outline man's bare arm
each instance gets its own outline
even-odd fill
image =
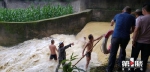
[[[102,39],[102,37],[106,34],[104,34],[102,35],[93,41],[95,41],[101,39]]]
[[[58,53],[58,50],[55,45],[55,49]]]
[[[83,56],[84,56],[84,52],[85,50],[88,45],[88,43],[87,43],[83,50],[82,55]]]
[[[113,26],[115,22],[113,19],[111,22],[111,26]]]
[[[133,34],[133,38],[132,36],[133,40],[133,46],[138,37],[138,34],[139,28],[137,27],[136,26]]]
[[[134,32],[135,26],[132,26],[130,34],[132,34]]]

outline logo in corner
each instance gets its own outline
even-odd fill
[[[122,62],[122,70],[124,70],[124,68],[128,68],[129,71],[131,68],[140,68],[140,70],[144,70],[142,69],[143,65],[143,61],[138,60],[134,61],[134,58],[130,58],[130,62],[129,60],[123,61]]]

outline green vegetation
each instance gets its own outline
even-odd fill
[[[11,22],[21,22],[34,21],[44,19],[55,17],[61,16],[64,15],[73,13],[73,9],[72,6],[68,5],[69,6],[59,6],[61,5],[55,6],[46,5],[41,8],[39,7],[41,6],[35,7],[32,6],[26,9],[9,9],[1,8],[0,11],[0,21]]]
[[[70,61],[68,63],[64,65],[62,69],[63,69],[63,72],[71,72],[75,69],[79,71],[77,72],[83,71],[81,72],[86,72],[84,70],[72,65],[72,61],[78,58],[76,58],[77,56],[78,55],[74,56],[73,57],[73,52],[70,58],[70,60],[63,60],[62,63],[66,62],[65,63],[68,61]]]

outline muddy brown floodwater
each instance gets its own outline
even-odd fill
[[[89,33],[90,34],[93,34],[94,38],[96,38],[101,35],[106,33],[110,30],[113,30],[114,29],[114,25],[113,28],[111,25],[110,27],[110,22],[89,22],[81,31],[81,33],[80,31],[76,37],[76,38],[85,37],[83,36],[88,37]],[[94,47],[93,51],[97,53],[99,62],[104,63],[106,63],[109,56],[109,54],[103,54],[101,50],[100,49],[103,39]],[[125,57],[130,58],[131,54],[131,49],[132,51],[131,47],[132,49],[132,38],[131,40],[132,35],[131,33],[130,37],[130,41],[128,45],[127,46],[126,50],[127,56]],[[107,46],[111,45],[110,44],[111,36],[108,41]],[[139,53],[139,58],[140,60],[140,56],[141,56]],[[118,49],[118,53],[119,55],[119,51]],[[88,39],[87,37],[87,41],[88,41]],[[150,57],[149,60],[150,62]],[[149,65],[148,67],[150,68]]]
[[[75,45],[70,48],[69,47],[66,51],[67,58],[68,60],[73,52],[75,54],[73,55],[78,55],[77,59],[71,63],[75,64],[82,56],[82,52],[84,43],[85,42],[83,38],[83,37],[87,37],[89,34],[93,34],[94,36],[94,38],[96,38],[103,34],[107,33],[107,31],[111,30],[115,27],[111,27],[109,22],[90,22],[75,36],[76,35],[72,35],[56,34],[52,35],[48,37],[44,37],[43,39],[33,39],[25,41],[15,46],[10,47],[6,47],[0,46],[0,72],[54,72],[57,65],[57,62],[53,61],[49,61],[50,52],[48,46],[50,45],[51,39],[54,39],[55,41],[55,45],[58,47],[59,42],[64,41],[65,45],[70,44],[68,43],[74,42]],[[109,54],[107,55],[103,54],[100,49],[103,39],[94,47],[94,49],[92,53],[92,58],[89,65],[89,69],[94,66],[99,66],[107,61]],[[83,58],[76,66],[84,70],[86,62],[86,58]],[[131,39],[130,42],[127,47],[127,57],[130,57],[131,51]],[[110,39],[109,37],[108,44],[109,45],[110,43]],[[86,41],[88,41],[88,37],[87,39]],[[61,69],[60,70],[61,72]]]

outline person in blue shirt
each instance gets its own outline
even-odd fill
[[[135,17],[134,17],[130,14],[131,12],[131,8],[128,6],[127,6],[122,10],[123,12],[116,15],[115,16],[111,22],[111,26],[115,25],[113,24],[116,23],[113,34],[112,35],[111,43],[111,47],[109,59],[108,66],[106,70],[106,72],[112,72],[115,64],[117,52],[119,48],[120,45],[120,52],[118,60],[118,66],[119,66],[118,70],[122,70],[122,60],[125,60],[126,56],[126,47],[130,39],[130,34],[134,31],[135,25]]]

